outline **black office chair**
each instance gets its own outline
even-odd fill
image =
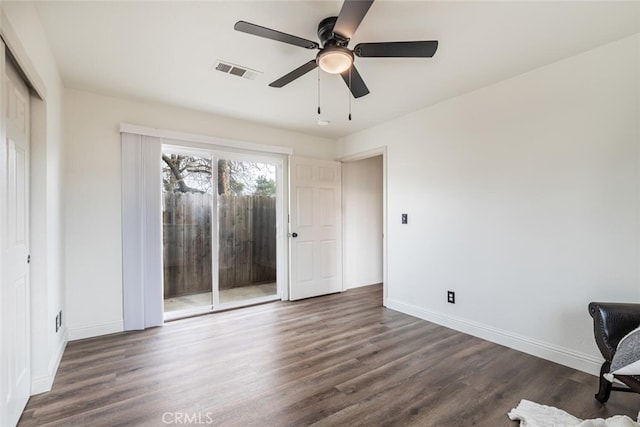
[[[609,399],[611,391],[619,391],[640,393],[640,376],[618,375],[614,377],[629,388],[616,386],[604,378],[604,374],[609,372],[612,360],[619,342],[623,337],[640,325],[640,304],[624,303],[612,303],[590,302],[589,307],[589,312],[594,321],[594,334],[597,345],[605,360],[600,370],[599,391],[594,397],[603,404]]]

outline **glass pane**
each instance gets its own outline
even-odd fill
[[[219,159],[218,164],[218,198],[219,252],[219,303],[243,301],[276,295],[276,166],[268,163]]]
[[[165,312],[170,312],[212,305],[212,261],[211,240],[212,234],[211,221],[213,189],[210,157],[193,156],[188,154],[173,154],[169,151],[163,150],[163,167],[162,171],[163,187],[163,257],[164,279],[164,302]]]

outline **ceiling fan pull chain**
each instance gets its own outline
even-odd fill
[[[319,115],[321,114],[320,101],[320,68],[318,68],[317,85],[318,83],[318,96],[317,94],[318,99],[318,103],[317,114]]]
[[[349,91],[348,95],[349,99],[349,111],[348,120],[351,121],[352,119],[351,110],[352,110],[351,106],[352,98],[352,77],[351,79],[352,73],[352,68],[354,67],[350,67],[349,70]]]

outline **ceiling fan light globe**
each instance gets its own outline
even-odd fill
[[[324,71],[331,74],[339,74],[349,69],[353,63],[353,54],[348,49],[340,48],[327,48],[320,52],[317,57],[318,66]]]

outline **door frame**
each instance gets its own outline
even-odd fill
[[[6,213],[5,200],[7,200],[6,185],[0,185],[0,286],[4,286],[2,279],[4,276],[3,264],[4,260],[1,249],[4,245],[4,224]],[[6,121],[3,110],[0,115],[0,177],[6,176],[8,161],[6,153]],[[6,412],[4,398],[7,393],[6,387],[9,387],[9,382],[3,378],[0,378],[0,424],[4,424],[7,411]],[[2,78],[4,79],[6,56],[6,52],[5,43],[0,40],[0,69],[2,72]],[[0,81],[0,105],[4,104],[3,100],[5,95],[4,83]],[[0,287],[0,319],[3,319],[3,307],[2,290]],[[4,340],[0,338],[0,354],[4,353]],[[0,335],[2,330],[0,328]]]
[[[38,359],[31,357],[31,395],[50,391],[67,342],[67,325],[63,323],[58,333],[53,332],[52,326],[59,310],[64,310],[66,305],[63,295],[59,293],[51,299],[51,293],[42,291],[49,286],[62,286],[63,278],[56,273],[52,275],[47,268],[49,261],[47,243],[48,230],[57,230],[58,223],[51,223],[46,219],[50,213],[59,219],[60,212],[52,210],[47,201],[50,191],[46,186],[46,177],[34,175],[36,170],[46,171],[46,148],[52,138],[62,138],[62,134],[46,130],[49,117],[47,87],[10,21],[4,9],[0,8],[0,39],[2,63],[6,55],[10,55],[30,90],[31,117],[30,160],[30,196],[31,214],[29,226],[31,230],[44,230],[41,234],[30,233],[30,252],[33,260],[30,265],[31,329],[31,353],[44,355]],[[63,255],[57,255],[53,262],[64,261]],[[4,133],[4,123],[0,121],[0,127]],[[5,95],[0,87],[0,97]],[[50,308],[52,302],[57,306]],[[60,243],[56,237],[54,243]]]
[[[382,266],[383,270],[383,306],[387,307],[388,289],[388,266],[387,262],[388,258],[388,228],[387,177],[387,146],[381,146],[375,148],[358,152],[341,157],[340,161],[344,163],[353,162],[379,156],[382,156],[382,169],[383,181],[382,185],[383,197],[383,204],[382,208],[383,220],[383,246],[382,244],[383,252]],[[345,242],[345,230],[347,226],[343,210],[343,234],[342,238]],[[346,261],[346,254],[343,250],[343,265]],[[346,283],[346,277],[343,277],[343,283]],[[345,192],[342,192],[344,198]],[[343,199],[343,206],[345,205]]]

